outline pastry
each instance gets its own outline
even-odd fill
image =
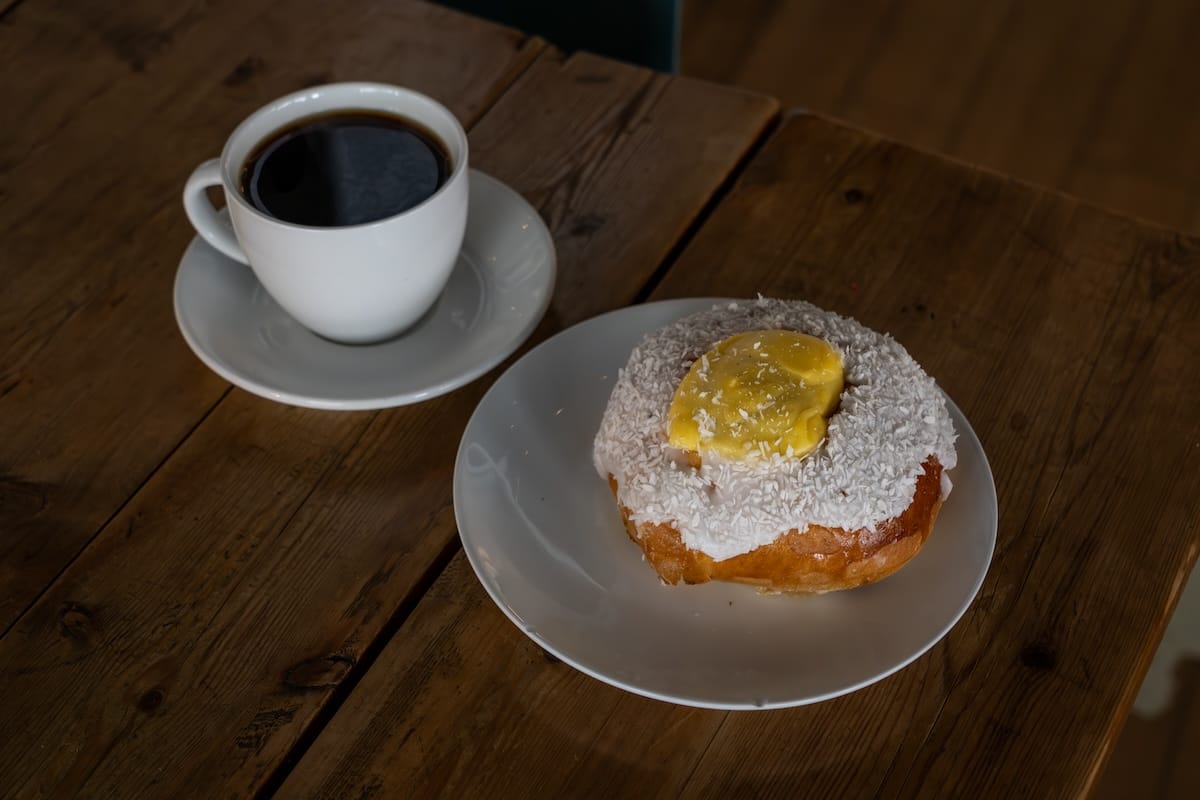
[[[644,338],[617,379],[595,440],[594,463],[613,491],[627,532],[665,583],[723,580],[753,584],[768,592],[820,592],[850,588],[879,580],[904,565],[921,549],[952,486],[946,472],[956,466],[955,434],[941,391],[910,355],[890,337],[805,302],[762,299],[729,303],[686,317]]]

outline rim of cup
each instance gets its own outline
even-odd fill
[[[320,231],[359,231],[383,225],[418,211],[442,195],[450,184],[456,181],[467,168],[469,147],[468,139],[460,121],[445,105],[424,93],[404,87],[378,82],[340,82],[305,88],[278,98],[262,106],[241,121],[226,140],[220,156],[221,174],[224,185],[227,203],[237,203],[241,211],[252,215],[262,221],[289,228]],[[255,138],[237,164],[231,164],[232,151],[256,124],[299,103],[314,103],[334,92],[360,97],[366,95],[405,97],[428,105],[434,113],[443,116],[450,124],[455,141],[441,143],[449,148],[452,169],[448,177],[431,195],[412,207],[380,219],[352,225],[332,226],[318,226],[289,222],[263,213],[246,200],[241,191],[240,174],[245,162],[258,146],[274,137],[279,131],[304,119],[329,114],[358,111],[391,113],[429,128],[427,121],[386,107],[353,102],[349,96],[346,103],[308,113],[298,113],[269,128],[266,133]],[[440,140],[444,138],[439,131],[431,131]]]

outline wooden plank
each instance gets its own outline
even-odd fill
[[[1190,100],[1200,92],[1200,72],[1193,68],[1192,44],[1200,33],[1200,8],[1187,0],[1124,0],[1102,3],[1079,0],[1006,0],[1002,3],[966,4],[952,0],[872,0],[857,3],[805,0],[747,4],[741,0],[702,0],[685,4],[682,72],[770,93],[784,102],[846,119],[906,142],[1078,195],[1093,202],[1193,233],[1200,232],[1200,154],[1192,144],[1200,134],[1200,106]]]
[[[372,641],[394,629],[414,591],[455,540],[449,483],[458,436],[487,381],[481,381],[435,401],[380,413],[338,414],[286,408],[236,390],[228,395],[0,643],[0,672],[7,680],[0,715],[31,733],[0,742],[0,777],[18,793],[119,795],[150,782],[164,796],[245,794],[263,789],[310,724],[371,658]],[[538,335],[632,300],[771,120],[777,107],[769,99],[665,76],[583,55],[568,60],[545,53],[471,131],[472,163],[508,182],[536,203],[555,234],[560,273],[550,312]]]
[[[515,793],[719,796],[1075,796],[1092,787],[1200,544],[1200,376],[1191,366],[1200,347],[1200,243],[815,117],[790,118],[749,165],[653,296],[720,295],[802,297],[895,335],[963,407],[988,452],[998,489],[1001,525],[995,559],[980,596],[947,638],[915,663],[877,685],[831,702],[785,711],[721,713],[680,708],[623,694],[544,658],[493,608],[460,554],[433,587],[283,787],[286,795],[333,797],[363,792],[472,795],[496,785]]]
[[[864,66],[870,64],[890,32],[896,0],[854,3],[766,0],[748,3],[737,0],[698,0],[684,3],[681,54],[681,73],[721,83],[755,88],[778,97],[785,106],[799,106],[827,110],[833,109]]]
[[[778,0],[749,0],[734,3],[727,0],[689,0],[682,4],[681,14],[682,32],[681,39],[680,68],[685,74],[728,84],[737,84],[741,65],[756,52],[762,52],[765,32],[778,26],[776,22],[780,5]]]
[[[1200,77],[1194,67],[1195,43],[1200,35],[1200,5],[1176,0],[1160,0],[1142,5],[1142,17],[1129,42],[1124,63],[1093,112],[1088,135],[1082,139],[1061,183],[1069,191],[1110,206],[1190,232],[1200,232],[1193,210],[1200,210],[1200,152],[1195,144],[1200,138]]]
[[[977,75],[968,94],[958,102],[954,118],[944,131],[932,132],[927,145],[1033,182],[1075,192],[1068,171],[1077,154],[1098,133],[1096,112],[1108,102],[1114,80],[1130,62],[1129,44],[1144,24],[1145,4],[1131,0],[1100,5],[1079,0],[1059,0],[1049,4],[1023,0],[1014,4],[982,70]],[[1091,194],[1083,197],[1098,202],[1111,202]]]
[[[977,72],[988,62],[1014,0],[977,6],[946,0],[871,0],[850,4],[829,1],[787,0],[770,4],[767,9],[751,7],[759,23],[751,29],[713,21],[742,17],[744,4],[727,0],[705,0],[686,11],[682,68],[685,73],[771,92],[785,103],[834,114],[874,128],[919,146],[932,147],[931,137],[942,133],[961,102],[968,98]],[[737,55],[712,58],[709,54],[727,51]]]
[[[367,76],[410,85],[440,97],[469,125],[530,62],[543,45],[503,28],[419,3],[278,4],[221,2],[204,4],[39,2],[17,8],[0,38],[0,95],[19,124],[0,127],[0,269],[6,288],[0,299],[0,531],[0,632],[9,626],[226,392],[227,385],[191,355],[176,332],[170,297],[177,260],[193,233],[178,201],[183,181],[195,163],[219,153],[224,138],[242,117],[264,102],[308,83]],[[242,26],[272,33],[270,43],[229,34]]]

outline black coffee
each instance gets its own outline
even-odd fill
[[[381,113],[357,111],[310,117],[277,132],[255,149],[242,167],[240,192],[257,210],[288,223],[322,227],[336,227],[368,223],[409,210],[434,194],[450,176],[450,160],[445,146],[431,133],[410,120]]]

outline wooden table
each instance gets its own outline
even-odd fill
[[[1200,536],[1200,242],[740,92],[582,55],[567,58],[543,41],[429,5],[404,2],[16,0],[0,21],[0,277],[0,795],[21,797],[685,795],[1065,797],[1093,786],[1191,565]],[[449,478],[460,431],[497,371],[441,399],[384,412],[336,413],[289,408],[231,388],[189,353],[175,327],[170,301],[175,267],[192,234],[178,200],[184,178],[252,108],[300,86],[359,77],[410,85],[445,100],[470,129],[473,164],[513,185],[538,207],[555,235],[561,273],[551,309],[533,341],[600,312],[648,299],[692,295],[801,296],[894,334],[962,406],[989,452],[1000,500],[999,542],[988,580],[967,615],[937,647],[900,673],[847,697],[795,710],[751,713],[690,710],[620,692],[546,656],[493,606],[464,561],[455,531]]]

